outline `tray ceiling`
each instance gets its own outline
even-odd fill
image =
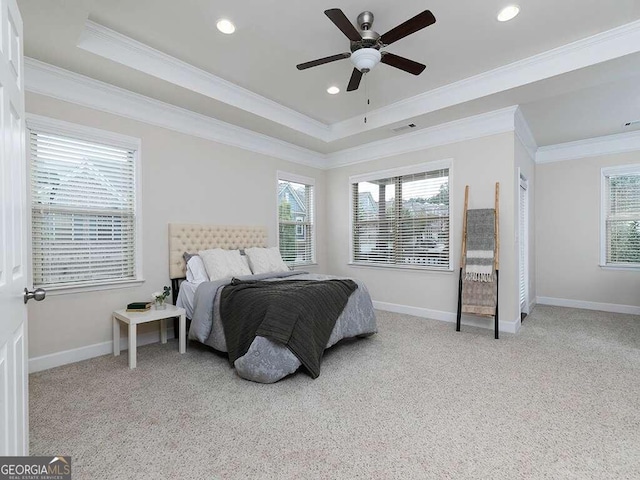
[[[406,121],[418,122],[420,128],[520,103],[540,146],[625,131],[622,125],[640,99],[640,83],[632,79],[639,66],[640,41],[614,51],[611,41],[605,56],[591,55],[593,62],[559,67],[558,73],[547,65],[548,76],[536,76],[519,67],[524,78],[500,86],[498,76],[494,90],[478,91],[476,97],[464,97],[469,91],[452,89],[448,104],[426,94],[440,92],[465,80],[535,56],[540,59],[577,41],[583,49],[590,45],[584,39],[622,28],[635,35],[640,25],[624,26],[640,19],[640,0],[620,0],[609,2],[576,0],[520,2],[522,13],[511,22],[499,23],[494,16],[505,3],[501,0],[418,1],[388,2],[380,0],[312,3],[284,0],[273,9],[273,2],[184,0],[180,2],[108,0],[18,0],[25,22],[25,55],[195,112],[323,153],[397,135],[390,129]],[[428,7],[435,15],[438,23],[387,47],[392,52],[427,64],[427,69],[418,78],[381,64],[367,76],[367,87],[351,93],[345,92],[352,65],[346,60],[300,72],[294,68],[297,63],[348,50],[348,41],[323,13],[326,8],[342,8],[352,21],[364,9],[375,14],[374,30],[382,33]],[[213,77],[251,95],[261,108],[244,108],[241,100],[234,102],[193,87],[193,82],[176,81],[167,76],[168,69],[119,55],[88,49],[82,43],[88,22]],[[223,35],[215,29],[216,20],[222,17],[233,19],[237,29],[234,35]],[[366,90],[370,99],[369,125],[364,125]],[[334,97],[325,92],[329,85],[338,85],[343,91]],[[421,110],[415,109],[417,95],[422,97]],[[594,121],[585,121],[584,111],[592,113]]]

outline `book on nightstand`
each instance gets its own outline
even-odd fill
[[[135,302],[128,304],[126,310],[128,312],[144,312],[149,310],[151,306],[151,302]]]

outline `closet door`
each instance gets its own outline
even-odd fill
[[[519,197],[519,287],[520,313],[528,313],[528,231],[528,198],[527,181],[521,174],[520,178]]]

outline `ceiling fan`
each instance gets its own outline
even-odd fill
[[[382,50],[383,48],[436,22],[434,15],[428,10],[424,11],[387,32],[381,35],[371,29],[375,16],[369,11],[362,12],[357,19],[359,30],[351,23],[341,9],[328,9],[324,13],[344,34],[350,41],[350,52],[343,53],[307,62],[297,65],[298,71],[340,60],[350,58],[354,66],[354,68],[346,91],[358,90],[363,74],[367,73],[380,62],[418,76],[427,66],[406,58]]]

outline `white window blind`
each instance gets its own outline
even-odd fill
[[[30,130],[33,282],[35,286],[59,287],[86,286],[136,279],[135,151],[54,134]]]
[[[619,170],[603,171],[605,184],[604,194],[605,210],[605,221],[606,253],[605,264],[612,266],[640,266],[640,166]]]
[[[313,179],[304,179],[300,177],[291,177],[284,174],[279,174],[278,187],[278,236],[280,252],[283,259],[288,265],[302,265],[315,263],[314,184]]]
[[[433,170],[356,182],[352,183],[352,255],[354,263],[392,265],[407,265],[433,268],[448,269],[450,265],[449,168]]]

